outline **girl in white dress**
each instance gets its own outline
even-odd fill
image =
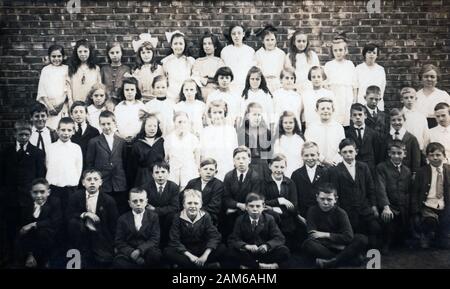
[[[257,33],[257,36],[260,36],[263,41],[263,46],[257,50],[255,54],[256,66],[260,68],[267,82],[268,87],[271,92],[275,92],[280,86],[280,75],[284,65],[284,60],[286,55],[284,51],[277,47],[276,37],[275,33],[277,29],[271,25],[267,25],[264,29]]]
[[[199,137],[203,128],[203,122],[205,114],[206,106],[204,102],[202,97],[200,88],[193,79],[185,80],[181,88],[180,97],[180,103],[175,104],[174,108],[175,112],[179,111],[183,111],[187,113],[191,121],[193,133],[198,137]]]
[[[87,106],[88,104],[87,111],[87,120],[90,125],[94,127],[99,131],[102,131],[99,124],[99,117],[101,112],[107,110],[114,111],[113,103],[108,101],[107,92],[106,94],[107,89],[106,86],[100,83],[96,83],[98,84],[93,85],[88,95]],[[108,102],[110,104],[107,106]]]
[[[66,102],[67,96],[67,89],[68,66],[62,63],[65,57],[64,48],[60,45],[54,44],[49,47],[48,51],[48,55],[50,63],[42,69],[39,81],[37,97],[36,100],[44,104],[48,110],[48,116],[46,124],[49,127],[55,130],[57,129],[58,123],[61,118],[68,115]]]
[[[300,116],[302,109],[302,105],[301,96],[295,90],[295,83],[296,79],[294,70],[288,68],[282,70],[281,75],[281,83],[282,87],[274,92],[273,97],[275,120],[278,121],[280,117],[285,111],[289,111],[293,113],[298,123],[300,124]]]
[[[327,76],[328,88],[334,93],[336,101],[335,104],[335,119],[342,125],[347,127],[350,123],[350,106],[357,101],[357,85],[356,70],[354,65],[350,60],[344,59],[348,53],[347,43],[344,37],[338,35],[332,43],[332,53],[335,59],[326,63],[324,67]]]
[[[362,54],[364,58],[364,62],[356,66],[356,74],[358,86],[358,97],[357,102],[361,103],[365,105],[366,103],[364,96],[365,96],[367,88],[372,85],[378,86],[381,90],[381,99],[379,103],[378,102],[378,107],[380,110],[384,110],[384,103],[383,98],[386,85],[386,75],[385,71],[383,67],[376,63],[376,60],[381,52],[379,48],[376,44],[370,43],[365,45],[363,49]]]
[[[290,177],[295,170],[303,166],[303,162],[301,154],[301,149],[303,145],[304,141],[301,134],[300,127],[295,115],[289,111],[284,111],[280,118],[279,123],[279,138],[276,139],[274,146],[274,151],[276,154],[281,153],[285,155],[287,159],[287,165],[285,173],[286,176]]]
[[[238,145],[236,131],[233,126],[226,124],[225,118],[227,115],[227,104],[222,100],[214,100],[208,104],[208,116],[212,124],[204,128],[200,139],[201,143],[201,155],[202,159],[207,158],[213,158],[217,163],[217,173],[216,177],[222,181],[227,173],[233,169],[233,151]]]
[[[168,79],[165,76],[159,75],[153,79],[152,87],[154,98],[145,104],[145,108],[146,112],[155,114],[158,118],[160,122],[161,129],[164,136],[171,132],[173,128],[173,120],[174,108],[175,104],[172,100],[167,98]]]
[[[284,65],[285,68],[294,68],[296,75],[296,85],[297,91],[301,94],[305,89],[310,88],[311,84],[309,82],[307,78],[308,73],[311,67],[316,66],[320,66],[319,58],[315,52],[311,49],[309,41],[307,35],[298,30],[294,31],[288,29],[289,49],[289,53],[286,55]]]
[[[167,40],[170,44],[172,52],[170,55],[162,59],[161,61],[164,73],[169,81],[168,94],[168,98],[173,100],[175,104],[179,101],[179,97],[180,91],[182,85],[185,80],[191,78],[192,69],[195,59],[187,55],[187,47],[185,38],[184,34],[177,30],[170,33],[166,32],[166,36]]]

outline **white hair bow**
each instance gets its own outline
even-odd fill
[[[287,38],[288,40],[291,39],[294,34],[295,34],[296,30],[292,29],[288,29],[287,34]]]
[[[180,32],[182,31],[176,30],[172,32],[165,32],[165,34],[167,42],[169,42],[170,43],[173,36],[173,35],[177,33],[180,34],[184,36],[184,33]]]
[[[132,46],[135,52],[137,52],[140,47],[145,43],[149,43],[154,47],[152,48],[156,48],[158,41],[157,37],[150,37],[152,36],[148,33],[143,33],[139,35],[139,40],[133,40],[132,42]]]

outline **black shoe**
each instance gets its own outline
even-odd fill
[[[205,264],[205,268],[208,269],[220,269],[221,267],[220,263],[218,262],[213,262],[215,263],[211,263]]]
[[[336,259],[334,258],[330,259],[326,259],[316,258],[316,266],[317,264],[318,268],[323,269],[331,268],[335,267],[336,263]]]

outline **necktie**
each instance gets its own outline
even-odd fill
[[[88,212],[95,213],[95,208],[93,203],[92,202],[93,199],[92,198],[96,195],[92,194],[88,194],[86,202],[86,208]]]
[[[41,211],[41,205],[35,204],[33,214],[33,216],[36,220],[39,216]]]
[[[78,123],[78,128],[77,133],[80,137],[82,134],[82,127],[81,123]]]
[[[255,230],[257,226],[257,221],[256,220],[252,220],[251,223],[252,231],[256,231]]]
[[[159,196],[161,196],[163,192],[163,186],[159,186],[158,188],[158,192]]]
[[[436,168],[437,173],[436,188],[436,197],[437,199],[441,199],[443,196],[444,185],[443,182],[443,175],[441,169],[442,168]]]
[[[394,140],[400,140],[399,133],[398,131],[395,131],[394,136]]]
[[[18,152],[22,154],[25,152],[24,148],[24,144],[19,144],[20,148],[19,148]]]
[[[242,186],[244,178],[244,175],[242,174],[240,174],[239,179],[239,186]]]
[[[397,168],[399,173],[401,173],[401,165],[398,165]]]
[[[358,144],[362,144],[362,127],[358,128],[354,128],[356,129],[357,137],[357,141],[360,143]]]
[[[39,136],[38,135],[37,147],[40,148],[45,154],[45,147],[43,139],[42,134],[43,131],[41,130],[36,131],[38,132]]]
[[[376,118],[377,116],[376,110],[374,110],[372,114],[373,118]]]

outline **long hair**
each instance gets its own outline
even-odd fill
[[[284,111],[280,117],[279,120],[279,127],[278,129],[280,137],[281,135],[285,135],[286,133],[284,129],[282,124],[283,120],[283,118],[288,117],[292,117],[294,121],[294,128],[293,133],[298,135],[302,137],[303,139],[303,136],[299,125],[294,113],[290,111]]]
[[[308,64],[311,60],[312,54],[308,37],[307,35],[307,39],[308,39],[306,47],[303,51],[298,50],[298,49],[295,44],[296,38],[299,35],[306,34],[301,32],[300,30],[296,30],[292,36],[289,43],[289,59],[293,67],[296,68],[296,55],[299,53],[305,53],[305,54]]]
[[[112,62],[110,57],[109,55],[109,51],[113,48],[117,46],[119,47],[122,53],[122,57],[123,55],[123,49],[122,45],[118,42],[111,42],[113,43],[108,43],[106,47],[106,56],[109,64],[110,63]]]
[[[120,91],[120,99],[125,100],[124,90],[125,84],[131,84],[135,85],[136,91],[135,100],[138,100],[142,98],[142,96],[140,90],[138,86],[138,81],[136,78],[132,77],[126,77],[128,78],[124,78]]]
[[[86,101],[86,105],[88,106],[94,103],[93,100],[93,95],[95,92],[96,91],[100,89],[104,91],[105,97],[104,105],[106,104],[109,99],[109,97],[107,93],[106,87],[104,84],[100,83],[95,83],[91,88],[88,94],[87,100]]]
[[[161,123],[159,119],[156,115],[156,114],[151,113],[145,115],[142,121],[142,125],[140,131],[136,136],[136,139],[145,139],[146,137],[145,127],[146,123],[149,119],[156,119],[157,121],[157,131],[155,135],[155,139],[162,136]]]
[[[261,82],[259,88],[269,95],[273,98],[273,96],[269,89],[268,88],[267,83],[263,74],[260,68],[254,66],[249,69],[246,79],[245,86],[245,87],[242,93],[242,97],[243,95],[244,99],[248,99],[248,92],[251,88],[250,84],[250,80],[251,74],[258,73],[259,73],[261,78]]]
[[[156,60],[156,53],[155,49],[150,42],[146,42],[142,45],[141,45],[136,53],[136,60],[137,66],[136,64],[136,69],[140,69],[144,64],[140,54],[144,48],[152,51],[153,53],[153,55],[151,61],[150,60],[151,68],[150,66],[151,72],[153,72],[157,69],[158,65],[157,61]]]
[[[88,64],[89,69],[95,69],[96,67],[95,51],[93,46],[86,39],[82,39],[77,41],[73,50],[72,55],[69,61],[69,72],[69,76],[73,76],[77,71],[81,64],[81,61],[78,56],[77,51],[80,46],[88,47],[89,51],[89,57],[87,61],[87,66]]]
[[[210,32],[206,32],[200,39],[199,46],[199,57],[203,57],[207,55],[206,54],[203,48],[203,43],[204,39],[211,38],[214,48],[214,56],[219,57],[220,57],[220,54],[223,47],[219,40],[217,36],[216,36]]]
[[[182,101],[186,101],[186,97],[184,94],[183,90],[186,83],[194,83],[197,91],[196,90],[195,99],[204,102],[204,99],[203,99],[201,90],[197,83],[192,79],[188,79],[184,81],[180,90],[180,95],[179,93],[180,98],[180,102]]]

